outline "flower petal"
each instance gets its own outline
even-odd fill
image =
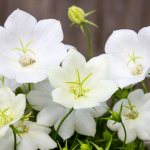
[[[73,96],[66,87],[59,87],[61,88],[57,88],[52,91],[52,93],[53,101],[68,108],[72,108],[74,105],[74,97]]]
[[[49,93],[41,91],[42,92],[38,91],[33,90],[32,92],[31,90],[27,96],[27,98],[30,104],[34,109],[39,111],[45,107],[49,106],[52,102],[52,100],[51,93]]]
[[[135,131],[133,127],[132,128],[132,124],[127,125],[125,126],[126,128],[127,137],[126,138],[126,144],[133,142],[136,138],[137,136]],[[122,142],[123,140],[124,142],[125,135],[124,131],[122,126],[121,126],[118,131],[118,136]]]
[[[50,106],[43,109],[38,113],[37,118],[37,123],[41,125],[49,126],[53,126],[57,121],[60,117],[64,109],[64,108],[56,104],[51,104]]]
[[[126,52],[129,50],[134,50],[136,45],[137,45],[137,33],[131,30],[125,29],[120,29],[122,30],[118,30],[114,31],[108,39],[105,46],[105,52],[109,54],[115,54],[121,56],[123,56],[120,58],[119,56],[118,59],[122,59],[122,58]]]
[[[74,116],[74,112],[72,112],[64,121],[60,127],[59,131],[58,132],[61,137],[65,140],[71,137],[74,133],[75,129],[75,125],[73,124],[75,124],[73,114]],[[57,122],[54,127],[55,129],[56,130],[57,130],[59,125],[62,120],[67,114],[69,110],[67,108],[66,111],[62,116]]]
[[[61,25],[59,21],[54,19],[46,19],[44,20],[40,20],[37,24],[35,28],[33,34],[35,40],[36,38],[36,43],[34,44],[44,46],[48,44],[58,43],[62,41],[63,39],[63,33]]]
[[[18,37],[16,38],[21,38],[21,36],[25,36],[29,34],[31,34],[31,32],[32,32],[34,28],[37,23],[36,19],[31,15],[21,10],[18,9],[16,10],[11,14],[10,15],[7,19],[4,25],[6,29],[7,31],[8,29],[8,32],[14,36]]]
[[[77,68],[79,72],[82,71],[83,71],[83,67],[86,65],[86,61],[84,56],[76,50],[74,49],[69,49],[67,56],[65,58],[62,63],[62,67],[67,70],[71,72],[75,72],[76,75],[76,73]]]
[[[0,138],[0,140],[1,150],[13,150],[14,140],[13,133],[11,129],[8,129],[8,130],[4,136]]]
[[[108,120],[107,122],[107,126],[110,130],[115,131],[116,131],[120,128],[121,124],[116,122],[112,120]]]
[[[57,145],[54,140],[52,140],[50,136],[47,134],[43,132],[37,131],[30,131],[30,135],[32,138],[32,140],[36,145],[39,149],[45,149],[45,150],[49,149],[53,149],[57,147]]]
[[[94,136],[96,132],[96,123],[91,114],[87,111],[85,111],[81,109],[82,110],[76,110],[75,113],[75,128],[78,133],[89,136]]]
[[[100,117],[101,116],[106,112],[107,112],[107,108],[108,108],[107,104],[103,103],[100,103],[100,105],[93,108],[90,108],[89,110],[93,117],[96,118]]]
[[[25,135],[23,136],[22,136],[17,147],[17,150],[35,150],[39,148],[37,146],[29,135]]]

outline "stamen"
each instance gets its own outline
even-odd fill
[[[13,48],[13,50],[16,50],[21,51],[25,54],[27,52],[32,52],[34,55],[34,52],[28,47],[31,45],[32,41],[30,41],[26,44],[20,39],[19,39],[21,47]]]
[[[84,94],[90,91],[89,90],[88,88],[84,88],[83,86],[88,79],[92,76],[92,73],[91,73],[88,75],[82,80],[81,79],[80,74],[78,70],[78,68],[76,71],[77,81],[73,82],[75,81],[71,82],[65,82],[72,85],[70,86],[69,87],[69,88],[72,94],[74,94],[75,98],[78,98],[86,95]]]
[[[142,74],[144,69],[142,64],[138,63],[137,60],[139,59],[143,59],[143,57],[137,56],[136,55],[134,50],[132,53],[133,54],[128,54],[129,59],[127,63],[127,66],[133,69],[130,69],[133,76],[134,75],[138,75]],[[132,63],[130,67],[129,64],[131,63]]]
[[[131,101],[128,99],[127,98],[128,102],[128,106],[122,106],[124,107],[130,110],[129,111],[129,112],[124,114],[124,115],[126,119],[126,120],[130,120],[135,119],[137,118],[139,114],[136,110],[136,106],[132,105]]]
[[[132,71],[133,76],[134,75],[138,75],[142,74],[144,69],[142,65],[143,64],[136,64],[134,69]]]
[[[20,46],[22,47],[13,48],[13,50],[17,50],[23,52],[23,54],[19,61],[19,62],[23,68],[24,67],[29,66],[35,63],[36,61],[34,58],[35,53],[28,47],[31,45],[32,41],[30,41],[26,44],[20,39],[19,38]]]
[[[20,63],[22,67],[25,67],[33,64],[37,61],[30,56],[24,55],[23,55],[19,61],[19,63]]]
[[[9,111],[9,108],[4,109],[0,110],[0,126],[3,126],[11,122],[14,118],[14,115],[13,117]]]

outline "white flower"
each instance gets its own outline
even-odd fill
[[[26,103],[26,99],[24,94],[18,94],[16,97],[15,94],[11,91],[12,90],[6,87],[2,87],[4,88],[0,88],[0,136],[3,136],[5,134],[9,127],[11,125],[18,121],[22,116],[24,112]]]
[[[36,122],[27,121],[23,121],[25,122],[18,122],[15,126],[16,129],[20,132],[19,137],[17,134],[17,150],[36,150],[38,149],[43,150],[47,150],[52,149],[57,147],[57,144],[53,141],[49,135],[51,129],[43,126],[38,125]],[[5,136],[0,139],[1,150],[13,150],[14,141],[13,136],[12,130],[8,130],[8,131]]]
[[[136,138],[137,137],[141,139],[142,140],[150,140],[150,130],[149,126],[150,122],[150,93],[144,94],[142,90],[138,89],[129,94],[128,99],[124,99],[117,102],[113,109],[115,112],[119,112],[121,105],[123,104],[121,116],[123,123],[124,124],[126,129],[127,135],[126,143],[129,143],[135,140]],[[107,122],[107,126],[113,131],[118,131],[118,135],[120,139],[120,140],[124,141],[125,134],[122,126],[121,123],[115,123],[114,121],[110,120]]]
[[[0,27],[0,46],[1,44],[0,51],[1,55],[0,56],[0,73],[5,76],[9,78],[16,78],[16,81],[20,83],[33,83],[44,80],[47,76],[47,68],[51,67],[55,65],[59,65],[62,60],[66,54],[67,49],[63,43],[60,42],[63,40],[63,34],[61,26],[59,21],[52,19],[48,19],[42,20],[38,22],[34,17],[27,13],[21,10],[17,9],[9,16],[4,25],[4,27]]]
[[[32,91],[28,94],[27,98],[32,107],[40,112],[37,116],[37,123],[42,125],[49,126],[54,126],[55,130],[57,130],[61,120],[63,119],[70,110],[52,101],[51,93],[52,89],[49,84],[48,81],[43,81],[39,83],[38,83],[34,86]],[[95,118],[102,116],[106,111],[106,104],[99,104],[99,106],[93,108],[85,109],[81,109],[73,110],[71,114],[65,120],[61,126],[58,133],[63,139],[67,139],[71,137],[74,133],[75,131],[81,134],[89,136],[94,136],[96,131],[96,123],[94,119]]]
[[[98,106],[100,102],[104,102],[108,100],[117,89],[117,87],[115,83],[109,78],[108,67],[106,56],[107,55],[102,55],[93,58],[87,62],[86,61],[83,55],[82,55],[77,51],[74,49],[70,49],[62,63],[62,67],[59,66],[54,68],[49,71],[49,79],[51,84],[54,89],[52,92],[53,101],[62,105],[69,108],[73,108],[77,109],[82,108],[89,108],[93,107]]]
[[[20,86],[21,86],[21,84],[16,82],[14,79],[10,79],[3,77],[5,76],[0,76],[0,87],[1,87],[5,86],[10,88],[10,89],[14,91]]]
[[[131,30],[125,29],[114,31],[107,41],[105,46],[105,50],[106,52],[109,56],[109,64],[111,76],[116,82],[118,86],[122,88],[129,85],[137,83],[143,80],[144,80],[150,66],[150,58],[149,60],[150,54],[149,50],[150,44],[150,27],[146,27],[144,28],[143,28],[137,33]]]

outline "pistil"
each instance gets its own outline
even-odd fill
[[[71,82],[67,82],[65,83],[69,84],[69,89],[71,92],[75,97],[75,98],[79,98],[80,97],[85,96],[85,95],[89,90],[89,89],[84,87],[85,82],[92,76],[92,73],[91,73],[88,75],[82,80],[81,79],[80,74],[77,68],[76,72],[77,80],[74,82],[75,81]]]

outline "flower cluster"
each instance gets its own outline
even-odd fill
[[[95,57],[91,58],[87,61],[83,55],[74,47],[62,43],[63,37],[63,33],[60,22],[54,19],[47,19],[38,21],[31,15],[21,10],[17,9],[8,17],[3,27],[0,27],[0,93],[0,150],[46,150],[58,148],[61,150],[92,150],[93,148],[98,150],[109,149],[128,149],[129,144],[134,143],[134,148],[128,150],[135,150],[145,140],[150,140],[150,130],[148,125],[150,124],[150,95],[144,83],[145,77],[149,77],[150,59],[150,27],[143,28],[137,33],[131,30],[125,29],[114,31],[107,41],[105,47],[105,53]],[[78,24],[83,31],[89,31],[88,25],[96,25],[86,18],[94,12],[85,13],[83,9],[75,6],[69,7],[68,15],[73,24]],[[136,84],[141,82],[143,89],[136,89]],[[112,98],[111,104],[105,103]],[[90,52],[91,52],[91,43],[88,43]],[[117,139],[116,145],[112,142]],[[118,132],[118,136],[114,133]]]

